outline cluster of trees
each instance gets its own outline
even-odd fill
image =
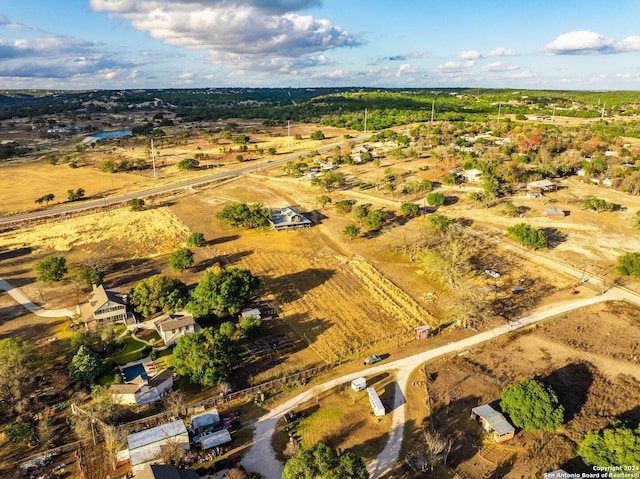
[[[172,312],[182,308],[187,304],[188,294],[187,286],[182,282],[176,279],[158,274],[142,280],[130,291],[127,297],[127,302],[132,309],[144,317],[150,317],[160,312]]]
[[[298,479],[303,478],[326,479],[367,479],[370,477],[363,460],[357,456],[349,449],[337,453],[335,450],[323,443],[319,443],[310,448],[302,449],[287,461],[284,468],[282,479]]]
[[[545,248],[547,247],[547,237],[544,231],[535,228],[525,223],[520,223],[507,228],[507,235],[519,242],[521,244],[529,247],[535,250]]]
[[[321,130],[317,130],[312,133],[311,132],[310,139],[313,140],[317,140],[317,141],[326,139],[324,134]]]
[[[130,171],[135,170],[141,170],[146,167],[146,163],[144,159],[139,158],[134,160],[129,160],[122,157],[119,162],[114,159],[110,158],[103,161],[100,168],[102,172],[107,173],[114,173]]]
[[[54,200],[55,196],[53,193],[49,193],[40,197],[35,200],[35,203],[40,204],[44,203],[43,202],[47,205],[52,201]]]
[[[199,166],[199,162],[197,159],[193,158],[188,158],[181,160],[178,164],[178,169],[182,171],[186,171],[193,170],[197,169]]]
[[[329,192],[335,188],[339,184],[343,181],[344,177],[343,173],[330,170],[325,170],[322,174],[311,179],[311,186],[317,186],[325,192]]]
[[[299,177],[303,175],[304,171],[308,166],[308,164],[302,161],[287,161],[283,166],[283,170],[287,175],[295,177]]]
[[[217,385],[225,381],[230,377],[233,366],[236,360],[237,352],[233,342],[229,336],[218,331],[208,326],[197,333],[179,338],[174,349],[169,363],[177,373],[187,377],[191,382],[208,386]]]
[[[66,258],[59,256],[51,255],[35,263],[33,267],[36,274],[36,280],[46,283],[50,283],[62,280],[68,270]]]
[[[617,273],[621,275],[628,276],[632,276],[640,279],[640,253],[625,253],[618,258],[616,269]]]
[[[613,203],[609,202],[604,199],[600,198],[591,197],[583,200],[582,207],[586,209],[594,210],[599,213],[603,211],[612,211],[615,205]]]
[[[508,414],[514,425],[527,431],[535,431],[539,430],[552,432],[558,429],[564,422],[564,408],[559,402],[557,396],[553,390],[539,381],[530,379],[526,379],[508,386],[502,390],[500,406],[502,410]]]
[[[232,227],[255,228],[263,228],[270,226],[271,214],[270,210],[260,203],[248,204],[244,202],[235,202],[226,206],[214,216],[218,219]]]
[[[640,467],[640,424],[632,424],[617,420],[611,423],[608,427],[602,430],[589,432],[585,437],[578,449],[579,455],[588,463],[596,466],[605,467],[623,466],[632,467]]]
[[[69,189],[67,192],[68,197],[68,201],[73,202],[81,199],[84,198],[85,194],[85,190],[82,188],[78,188],[75,190]]]

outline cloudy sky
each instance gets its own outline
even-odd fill
[[[0,88],[62,88],[69,89],[245,86],[268,87],[357,86],[386,87],[494,87],[572,89],[640,89],[640,0],[520,0],[101,0],[5,0],[0,2]]]

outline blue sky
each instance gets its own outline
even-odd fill
[[[83,89],[221,87],[225,86],[268,87],[359,86],[384,87],[495,87],[560,89],[639,90],[640,82],[640,0],[580,0],[471,1],[467,0],[10,0],[0,1],[0,89],[34,88]]]

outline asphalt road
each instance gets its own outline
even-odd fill
[[[215,181],[219,181],[254,172],[258,169],[271,168],[281,165],[289,161],[295,160],[307,154],[309,150],[292,153],[272,160],[264,161],[259,163],[253,162],[249,166],[244,166],[205,176],[177,182],[172,184],[148,189],[129,194],[105,198],[78,201],[42,211],[35,211],[22,214],[0,217],[0,225],[30,220],[40,219],[68,214],[77,213],[118,203],[127,202],[135,198],[142,198],[171,193],[177,191],[195,187]],[[362,136],[333,143],[317,148],[318,153],[324,153],[344,144],[345,141],[363,142],[366,137]]]

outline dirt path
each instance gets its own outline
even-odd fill
[[[332,380],[308,390],[280,405],[258,420],[254,431],[253,444],[243,461],[243,465],[249,470],[260,471],[266,479],[278,479],[282,476],[283,466],[277,459],[271,445],[271,439],[278,421],[287,411],[309,400],[325,391],[364,375],[373,375],[390,370],[397,370],[397,376],[391,429],[387,443],[384,449],[368,467],[372,479],[379,477],[392,468],[398,460],[404,432],[404,409],[406,389],[410,373],[424,362],[449,354],[468,349],[478,344],[488,341],[543,320],[577,309],[606,301],[626,299],[628,295],[615,288],[600,296],[565,302],[550,308],[544,308],[518,320],[462,340],[399,360],[365,369]],[[640,299],[633,295],[634,302],[640,305]]]
[[[30,301],[20,290],[1,278],[0,279],[0,289],[5,291],[19,304],[32,313],[38,316],[43,317],[55,318],[60,317],[75,317],[75,312],[67,308],[47,310],[40,307]]]

